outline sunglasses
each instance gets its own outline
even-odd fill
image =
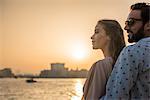
[[[125,20],[125,25],[128,25],[130,27],[135,24],[136,21],[142,21],[142,19],[139,19],[132,18],[128,19],[126,22]]]

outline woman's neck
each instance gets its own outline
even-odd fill
[[[107,57],[111,57],[110,50],[109,52],[108,46],[105,46],[102,50],[103,53],[105,58]]]

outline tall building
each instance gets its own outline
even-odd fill
[[[68,73],[68,68],[65,68],[64,65],[66,64],[62,63],[52,63],[50,64],[51,70],[45,70],[41,71],[40,76],[41,77],[67,77]]]
[[[66,64],[62,63],[52,63],[50,64],[51,66],[51,70],[54,71],[62,71],[66,70],[64,66]]]

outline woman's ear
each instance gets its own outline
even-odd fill
[[[107,36],[107,39],[110,41],[111,40],[109,36]]]

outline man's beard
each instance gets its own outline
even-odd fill
[[[133,34],[134,33],[133,32],[129,30],[127,31],[130,31],[132,34],[129,34],[128,37],[128,42],[130,43],[137,42],[144,37],[144,33],[143,35],[144,31],[144,27],[141,27],[136,34]]]

